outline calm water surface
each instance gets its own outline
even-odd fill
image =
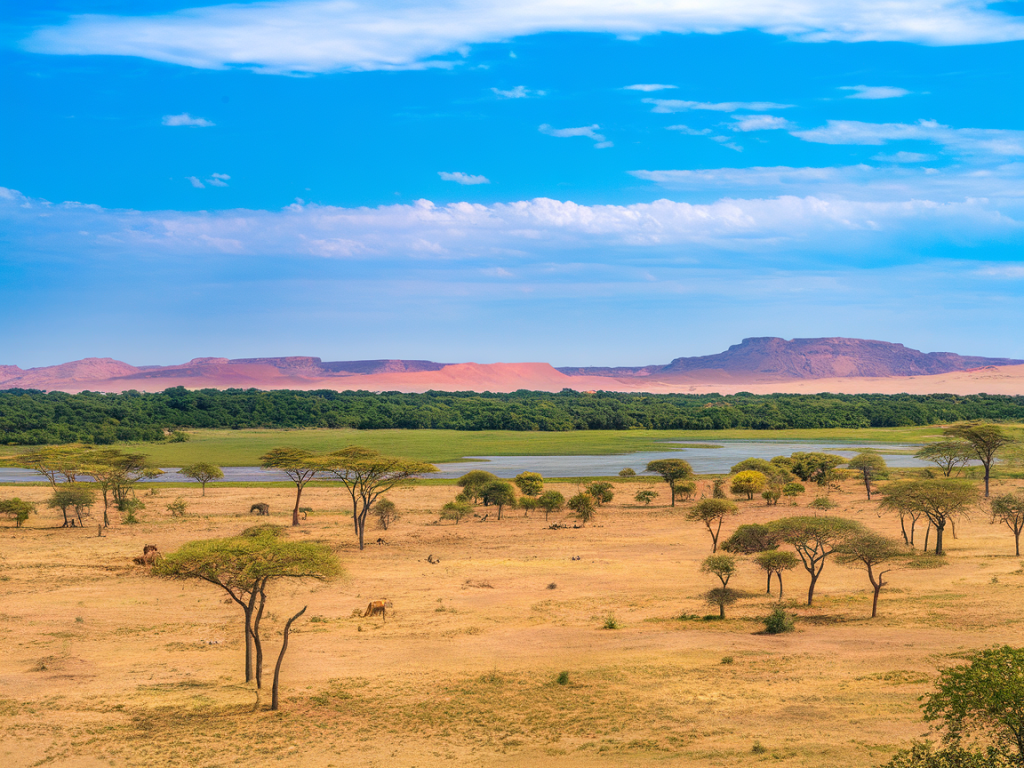
[[[767,459],[800,451],[830,452],[850,459],[864,448],[913,451],[921,446],[875,443],[843,444],[807,441],[767,441],[709,441],[701,443],[701,447],[685,447],[668,450],[611,455],[548,456],[475,456],[466,461],[438,464],[440,472],[430,476],[446,478],[458,477],[473,469],[483,469],[503,478],[511,478],[523,471],[538,472],[547,477],[579,477],[615,475],[627,466],[640,474],[650,461],[667,458],[680,458],[688,461],[698,474],[726,474],[734,464],[751,457]],[[247,482],[288,481],[288,477],[283,472],[252,467],[223,467],[224,481]],[[38,482],[43,478],[37,473],[19,468],[0,468],[0,482]],[[884,457],[889,466],[896,468],[924,467],[932,464],[907,455],[885,453]],[[165,474],[149,482],[189,482],[173,468],[165,468]]]

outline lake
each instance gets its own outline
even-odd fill
[[[680,458],[689,462],[697,474],[726,474],[732,466],[746,458],[769,458],[801,451],[827,452],[851,458],[866,447],[882,451],[914,451],[921,446],[876,443],[844,444],[809,441],[766,441],[708,441],[699,445],[686,443],[675,449],[611,455],[543,456],[485,456],[467,457],[466,461],[438,464],[440,471],[431,477],[456,478],[473,469],[483,469],[503,478],[511,478],[523,471],[538,472],[546,477],[578,477],[613,476],[628,467],[641,474],[649,461],[668,458]],[[252,467],[223,467],[224,481],[245,482],[289,481],[283,472]],[[16,468],[0,468],[0,483],[39,482],[43,476],[29,470]],[[907,454],[883,453],[888,466],[899,468],[934,466]],[[190,482],[177,473],[177,468],[165,468],[165,474],[150,482]]]

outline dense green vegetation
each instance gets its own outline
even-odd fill
[[[176,387],[160,393],[76,394],[19,390],[0,391],[0,442],[13,446],[83,442],[96,444],[163,440],[166,430],[187,429],[303,428],[487,430],[555,432],[634,429],[702,431],[730,429],[760,430],[907,427],[971,420],[1024,421],[1024,396],[884,395],[658,395],[604,392],[582,393],[567,390],[557,393],[522,391],[507,394],[430,392],[421,394],[318,391],[192,390]]]

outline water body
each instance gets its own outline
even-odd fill
[[[726,474],[732,466],[746,458],[769,458],[801,451],[826,452],[851,458],[866,447],[886,451],[899,450],[914,451],[921,446],[876,443],[842,444],[807,441],[708,441],[698,446],[656,451],[611,455],[539,456],[475,456],[466,461],[438,464],[439,472],[431,477],[456,478],[473,469],[483,469],[503,478],[511,478],[524,471],[538,472],[546,477],[569,477],[612,476],[627,467],[641,474],[649,461],[668,458],[680,458],[689,462],[697,474]],[[283,472],[255,467],[223,467],[224,481],[245,482],[289,481],[288,476]],[[0,468],[0,483],[38,482],[43,479],[38,473],[18,468]],[[916,459],[911,455],[885,453],[884,458],[890,467],[905,468],[932,466],[929,462]],[[177,468],[165,468],[165,473],[149,483],[192,482],[178,474]]]

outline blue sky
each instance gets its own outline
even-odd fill
[[[307,354],[329,359],[416,358],[448,362],[545,361],[558,365],[633,365],[717,352],[747,336],[847,336],[897,341],[919,349],[1024,358],[1024,66],[1024,4],[949,0],[843,3],[638,0],[629,4],[590,2],[272,2],[201,6],[183,2],[5,0],[0,53],[0,244],[0,364],[46,365],[87,356],[110,356],[136,364],[169,364],[197,356],[241,357]]]

